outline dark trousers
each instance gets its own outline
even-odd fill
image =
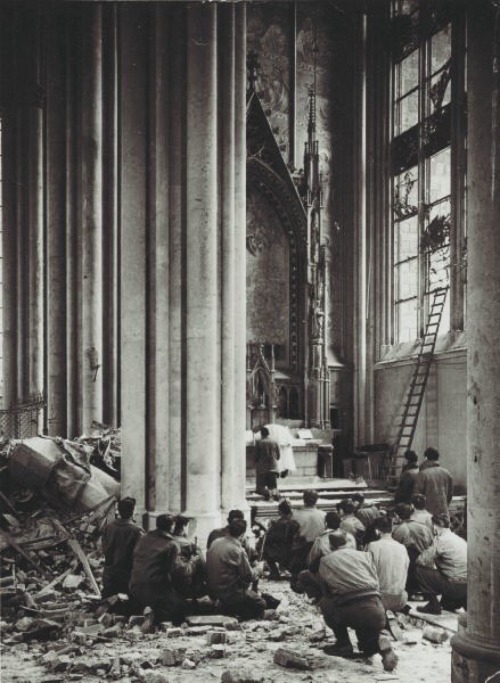
[[[379,637],[386,624],[386,615],[380,596],[361,597],[343,605],[333,599],[325,597],[321,599],[320,606],[325,622],[334,632],[339,647],[352,647],[347,628],[354,628],[357,637],[359,649],[368,657],[380,651],[379,644]]]
[[[441,605],[446,608],[447,604],[452,608],[467,607],[467,582],[461,583],[453,582],[436,569],[418,566],[415,571],[415,575],[421,591],[425,598],[435,602],[439,593],[442,596]]]
[[[307,568],[307,558],[310,550],[314,542],[308,542],[301,538],[295,541],[292,550],[292,559],[290,563],[290,572],[292,576],[290,584],[293,590],[298,582],[298,577],[299,573]]]
[[[256,477],[256,493],[263,496],[266,499],[270,499],[271,493],[277,491],[278,486],[277,481],[279,476],[277,472],[268,472],[257,472]]]
[[[267,606],[266,600],[250,589],[248,589],[243,593],[239,593],[220,600],[223,613],[227,615],[235,616],[239,616],[244,619],[253,619],[262,617],[263,613]]]

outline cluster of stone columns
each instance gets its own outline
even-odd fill
[[[154,515],[168,510],[189,513],[198,519],[198,535],[204,536],[230,507],[245,505],[245,410],[246,66],[246,17],[244,4],[164,3],[53,3],[42,11],[33,30],[42,42],[35,81],[46,93],[38,107],[8,106],[4,122],[4,175],[14,179],[4,215],[4,249],[15,256],[6,266],[5,357],[6,403],[15,405],[35,387],[47,397],[47,432],[71,437],[89,430],[93,419],[122,427],[122,493],[136,497],[138,509]],[[8,6],[22,29],[32,8]],[[19,198],[14,190],[22,172],[29,178]],[[22,58],[28,44],[15,48]],[[24,126],[22,142],[18,142],[20,126]],[[29,255],[19,247],[29,243]],[[28,206],[29,217],[18,214]]]
[[[482,683],[500,671],[500,459],[498,444],[500,440],[500,384],[497,370],[500,365],[500,352],[497,340],[500,329],[500,87],[499,69],[500,49],[500,9],[493,3],[469,3],[467,10],[468,108],[468,195],[467,199],[468,261],[467,303],[468,445],[467,490],[468,528],[468,603],[466,624],[453,639],[452,678],[454,683]]]

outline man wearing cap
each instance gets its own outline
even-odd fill
[[[186,604],[184,598],[172,584],[171,575],[174,571],[178,562],[180,554],[180,547],[171,533],[174,525],[174,516],[163,514],[157,517],[155,530],[148,533],[142,537],[135,547],[132,572],[129,586],[131,595],[141,607],[149,607],[153,609],[155,621],[172,621],[174,625],[180,625],[184,620],[186,612]]]
[[[106,598],[119,593],[127,594],[133,562],[133,555],[136,544],[145,532],[132,520],[136,502],[134,498],[127,497],[120,500],[117,505],[119,517],[107,525],[103,532],[101,541],[105,559],[103,575],[103,582],[102,597]]]

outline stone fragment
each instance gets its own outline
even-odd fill
[[[207,632],[205,636],[207,645],[225,644],[227,641],[227,635],[225,630],[212,630]]]
[[[326,637],[326,633],[325,628],[320,628],[312,633],[308,638],[310,642],[319,642],[323,641]]]
[[[122,634],[122,628],[120,624],[115,624],[115,625],[109,628],[107,628],[103,631],[102,635],[108,638],[116,638],[121,636]]]
[[[144,615],[131,615],[128,621],[128,625],[129,627],[133,627],[137,625],[141,626],[145,619]]]
[[[189,626],[227,626],[228,623],[233,623],[238,621],[235,618],[222,615],[194,615],[186,617],[186,621]]]
[[[66,590],[74,590],[78,589],[85,580],[83,576],[72,574],[68,574],[70,575],[66,576],[62,584],[62,588]]]
[[[182,661],[181,668],[189,670],[196,668],[196,663],[190,659],[188,658],[187,658]]]
[[[141,674],[141,680],[145,683],[169,683],[170,678],[161,672],[147,671]]]
[[[263,675],[250,668],[240,668],[236,669],[230,669],[222,672],[221,683],[264,683],[265,679]]]
[[[220,659],[224,658],[225,654],[225,649],[223,645],[221,644],[215,644],[211,646],[210,651],[210,657],[214,659]]]
[[[441,644],[445,642],[448,638],[448,633],[442,629],[437,627],[430,626],[426,626],[423,631],[422,636],[425,639],[433,643],[437,644]]]
[[[186,648],[166,648],[161,655],[161,663],[165,666],[176,666],[181,664],[185,658]]]
[[[15,629],[20,632],[25,632],[30,630],[30,629],[33,625],[35,621],[33,618],[29,617],[24,617],[15,622]]]
[[[116,621],[116,616],[108,612],[106,613],[105,613],[99,617],[98,622],[102,624],[105,628],[109,628],[115,625]]]
[[[273,659],[275,663],[283,667],[304,670],[308,670],[312,668],[310,664],[306,658],[290,650],[282,648],[279,648],[275,653]]]
[[[186,632],[188,636],[195,636],[204,635],[210,631],[211,629],[209,625],[202,625],[198,626],[189,626]]]
[[[168,627],[165,632],[167,637],[170,638],[175,638],[179,637],[183,635],[183,630],[179,627]]]

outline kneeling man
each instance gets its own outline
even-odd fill
[[[347,547],[345,535],[338,530],[330,535],[330,544],[333,552],[324,556],[320,562],[319,574],[323,583],[324,595],[319,604],[326,623],[334,632],[337,641],[335,645],[325,648],[325,653],[333,655],[348,657],[352,655],[353,649],[348,632],[348,628],[353,628],[357,636],[359,649],[368,657],[380,652],[385,671],[391,671],[396,667],[398,659],[393,651],[389,637],[383,633],[386,622],[386,613],[380,596],[378,579],[370,554]]]

